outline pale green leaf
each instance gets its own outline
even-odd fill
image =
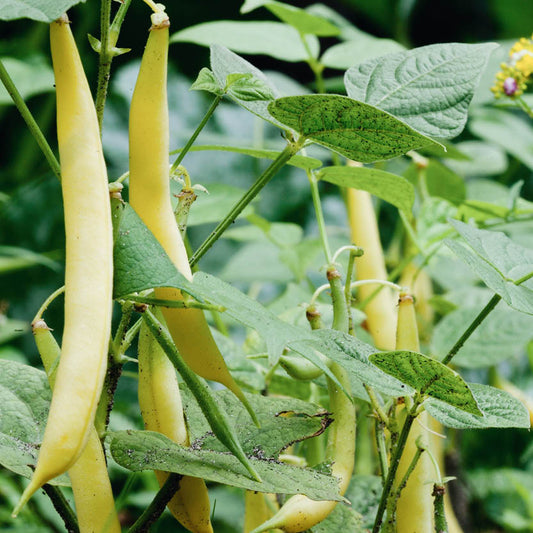
[[[378,38],[360,31],[356,39],[340,43],[332,46],[326,50],[320,59],[321,63],[330,68],[345,70],[355,65],[381,56],[386,54],[398,52],[404,50],[403,46],[397,42],[391,39]]]
[[[186,28],[172,35],[169,42],[190,42],[205,46],[210,46],[215,44],[224,46],[238,53],[257,55],[264,54],[284,61],[293,62],[306,61],[309,57],[297,30],[286,24],[278,22],[250,22],[225,20],[203,23]],[[317,55],[319,47],[318,40],[312,36],[308,36],[307,41],[313,56]]]
[[[533,273],[533,250],[526,248],[515,243],[502,232],[498,232],[478,229],[458,221],[450,222],[463,238],[468,246],[454,240],[445,240],[446,244],[484,281],[486,285],[502,297],[505,302],[518,311],[533,314],[533,283],[530,279],[518,285],[517,281],[532,273]]]
[[[115,462],[131,471],[156,470],[174,472],[236,487],[264,492],[288,494],[304,494],[313,499],[340,500],[337,481],[334,477],[322,474],[314,470],[296,467],[272,461],[250,457],[250,462],[263,481],[261,483],[251,479],[247,471],[233,455],[207,450],[198,450],[181,446],[159,433],[144,431],[133,431],[110,432],[110,449]]]
[[[392,351],[376,353],[370,356],[370,361],[383,371],[412,387],[419,392],[441,400],[459,409],[475,415],[483,416],[469,387],[459,374],[438,361],[419,353],[408,351]]]
[[[26,321],[15,319],[9,318],[4,315],[0,315],[0,345],[8,342],[15,338],[25,334],[30,330],[30,324]]]
[[[518,400],[505,391],[486,385],[470,383],[469,386],[484,417],[477,416],[451,406],[444,402],[431,398],[424,405],[430,414],[445,426],[460,429],[508,428],[530,428],[529,414],[525,406]]]
[[[44,433],[51,397],[51,393],[45,372],[23,364],[7,360],[0,360],[0,464],[11,471],[30,479],[37,461],[38,449]],[[49,483],[60,485],[69,485],[67,476],[60,476]]]
[[[410,216],[412,211],[415,197],[414,187],[404,178],[382,170],[363,167],[333,166],[321,169],[317,175],[319,179],[345,187],[349,187],[366,191],[390,203]]]
[[[223,89],[217,81],[212,71],[206,67],[203,67],[200,71],[196,79],[191,86],[189,90],[201,90],[206,91],[212,93],[216,95],[221,95],[224,93]]]
[[[488,142],[494,143],[502,147],[507,152],[515,157],[531,169],[533,169],[533,132],[529,119],[510,112],[493,108],[479,108],[474,110],[468,125],[469,131],[476,136]]]
[[[54,91],[54,78],[53,71],[48,61],[41,55],[30,57],[24,60],[6,57],[0,59],[23,99],[27,99],[33,96],[42,93]],[[8,105],[13,104],[13,100],[1,82],[0,84],[0,105]],[[2,7],[0,7],[1,14]]]
[[[455,145],[458,150],[468,156],[468,160],[448,160],[447,165],[458,174],[465,177],[498,175],[502,173],[506,170],[508,163],[505,152],[497,145],[492,143],[472,140],[470,141],[464,141]]]
[[[200,151],[217,151],[237,153],[257,158],[268,159],[273,160],[277,158],[281,152],[277,150],[261,149],[257,148],[221,145],[196,145],[190,148],[189,152]],[[307,156],[295,155],[286,163],[289,165],[304,169],[316,169],[322,167],[322,162],[315,158]],[[181,152],[181,149],[172,152],[173,154]],[[210,189],[212,189],[212,184],[209,185]],[[242,190],[241,196],[244,192]]]
[[[274,92],[267,84],[264,80],[258,78],[249,72],[244,74],[238,74],[239,77],[230,82],[229,78],[233,75],[229,75],[227,84],[228,90],[228,94],[238,100],[247,102],[254,101],[269,101],[275,98]]]
[[[71,7],[86,0],[3,0],[0,4],[0,20],[12,20],[22,18],[27,18],[43,22],[52,22],[58,18]]]
[[[370,105],[339,95],[306,95],[302,96],[280,98],[269,105],[268,110],[273,117],[311,140],[354,160],[368,163],[391,158],[433,143],[434,141],[422,135],[391,115]]]
[[[467,117],[468,107],[491,52],[498,46],[494,43],[478,44],[445,43],[426,46],[370,60],[349,69],[344,77],[348,96],[376,106],[387,111],[403,120],[418,131],[431,136],[446,138],[457,136],[464,128]]]
[[[357,510],[362,515],[363,521],[363,525],[368,529],[372,528],[383,489],[383,482],[381,476],[365,475],[354,475],[344,496],[351,502],[353,508]]]
[[[526,345],[533,337],[533,317],[505,307],[499,306],[490,313],[466,342],[454,358],[454,364],[461,367],[474,368],[486,368],[496,365],[505,360],[518,357],[524,350]],[[437,324],[432,337],[432,352],[442,357],[451,349],[458,336],[477,315],[490,298],[485,297],[483,303],[474,308],[466,305],[465,300],[461,301],[461,307],[448,314]]]

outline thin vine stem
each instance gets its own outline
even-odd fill
[[[441,362],[446,365],[450,363],[453,358],[477,328],[496,306],[500,301],[502,299],[500,295],[494,294],[493,296],[486,305],[470,324],[468,327]]]
[[[190,264],[192,268],[199,260],[211,247],[264,187],[285,164],[292,157],[301,149],[304,140],[299,140],[295,142],[290,142],[278,156],[261,175],[252,186],[234,206],[231,210],[196,251],[190,259]]]
[[[69,533],[79,533],[79,528],[76,516],[62,492],[58,487],[46,483],[42,488],[50,499],[54,507],[60,516],[64,523],[66,528]]]
[[[103,116],[109,81],[112,58],[109,48],[109,36],[111,9],[111,0],[101,0],[100,21],[100,46],[97,85],[96,105],[95,105],[100,133],[102,130]]]
[[[184,148],[180,152],[177,158],[172,165],[170,169],[170,173],[171,175],[176,171],[198,136],[205,126],[222,100],[223,95],[217,95],[211,104],[204,117],[187,142]]]
[[[2,61],[0,59],[0,79],[11,97],[20,114],[27,125],[32,135],[40,148],[52,171],[60,181],[61,179],[60,164],[43,134],[35,119],[23,99],[6,69]]]
[[[333,261],[331,251],[327,235],[326,227],[322,209],[318,187],[318,181],[315,174],[310,169],[307,173],[310,185],[313,204],[316,218],[318,226],[326,261],[330,265]]]
[[[167,504],[172,498],[179,488],[182,475],[174,473],[172,473],[167,478],[165,482],[149,505],[133,525],[129,528],[128,533],[143,533],[148,532],[151,526],[162,514]]]

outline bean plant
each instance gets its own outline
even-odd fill
[[[30,4],[0,4],[3,25],[19,18],[52,36],[52,59],[44,43],[37,63],[0,55],[0,78],[7,92],[0,103],[14,106],[27,127],[42,164],[32,190],[45,192],[49,204],[42,220],[30,203],[43,201],[23,189],[0,193],[5,226],[29,224],[16,213],[28,213],[34,234],[45,232],[37,220],[64,231],[68,240],[53,251],[24,245],[0,246],[0,271],[5,281],[24,275],[33,292],[24,306],[2,295],[0,322],[0,523],[5,531],[128,531],[386,533],[486,531],[496,524],[503,531],[533,531],[530,426],[533,398],[530,394],[533,299],[533,204],[526,199],[531,171],[533,36],[509,42],[443,43],[412,47],[405,36],[413,3],[403,7],[395,40],[373,36],[324,3],[301,7],[274,0],[244,0],[240,20],[218,20],[182,27],[170,8],[149,0],[100,0],[100,28],[83,25],[81,0],[33,0]],[[192,81],[176,71],[173,59],[194,48],[205,60]],[[29,109],[30,96],[53,91],[58,99],[47,112],[58,128],[43,127],[44,116]],[[146,46],[132,52],[143,61],[129,60],[125,27],[146,36]],[[253,65],[267,55],[270,71]],[[291,67],[305,64],[306,76]],[[97,75],[84,77],[91,63]]]

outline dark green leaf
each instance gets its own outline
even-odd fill
[[[447,43],[426,46],[403,52],[388,55],[365,62],[349,69],[344,78],[349,97],[369,103],[387,111],[401,119],[423,134],[437,137],[450,138],[458,135],[463,129],[466,122],[468,107],[491,52],[498,46],[494,43],[476,44]]]
[[[362,515],[363,519],[363,525],[368,529],[372,529],[383,488],[383,483],[381,477],[368,475],[354,475],[344,496],[349,499],[353,508],[358,510]]]
[[[367,191],[376,196],[390,203],[410,216],[412,211],[415,197],[414,187],[404,178],[388,172],[377,169],[361,167],[333,166],[324,168],[318,173],[317,177],[322,180],[344,187],[349,187]]]
[[[8,0],[0,3],[0,20],[12,20],[22,18],[28,18],[38,21],[50,23],[57,19],[71,7],[86,0]]]
[[[529,414],[525,406],[518,400],[505,391],[485,385],[470,383],[469,386],[478,405],[484,416],[477,416],[451,406],[444,402],[434,399],[429,399],[425,404],[426,408],[430,414],[445,426],[461,429],[506,428],[530,428]]]
[[[436,142],[420,134],[389,114],[370,105],[337,95],[307,95],[281,98],[269,104],[268,110],[272,116],[307,138],[354,160],[368,163],[391,158]]]
[[[503,233],[485,230],[480,230],[458,221],[450,221],[454,227],[467,243],[468,247],[455,240],[447,240],[446,244],[494,291],[502,297],[505,302],[518,311],[533,314],[533,282],[529,280],[517,286],[517,281],[533,272],[533,251],[516,244]]]
[[[306,61],[310,56],[301,40],[299,32],[290,26],[277,22],[250,22],[223,20],[212,22],[203,23],[186,28],[172,35],[169,42],[190,42],[205,46],[221,45],[239,53],[256,55],[261,54],[269,55],[277,59],[292,62]],[[307,39],[312,55],[316,57],[319,47],[318,40],[312,36],[308,36]]]
[[[54,74],[47,60],[43,56],[39,55],[22,60],[6,57],[0,59],[23,99],[26,100],[32,96],[38,94],[52,91],[54,87]],[[3,84],[0,83],[0,105],[12,105],[13,101]],[[0,15],[2,12],[3,7],[0,7]]]
[[[470,389],[458,373],[441,363],[422,354],[409,351],[393,351],[389,352],[376,353],[370,356],[370,361],[383,371],[393,376],[404,383],[409,385],[419,392],[434,397],[462,410],[475,415],[483,416]]]
[[[132,471],[157,470],[179,473],[190,476],[200,477],[206,480],[251,490],[266,492],[288,494],[302,493],[313,499],[340,500],[337,481],[334,477],[318,473],[313,470],[295,467],[270,460],[262,460],[251,457],[250,461],[262,479],[262,483],[252,480],[243,466],[233,455],[206,450],[196,450],[178,445],[161,434],[147,431],[121,431],[111,433],[110,449],[114,459],[118,464]]]

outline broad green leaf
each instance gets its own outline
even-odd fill
[[[222,88],[226,87],[228,77],[235,74],[251,74],[267,88],[271,91],[273,97],[277,98],[280,94],[278,90],[261,71],[245,60],[224,46],[213,44],[210,48],[210,61],[212,70],[219,84]],[[284,127],[278,122],[273,120],[268,111],[269,100],[252,100],[239,98],[237,94],[229,92],[228,96],[241,106],[260,117],[279,126]]]
[[[339,95],[307,95],[277,99],[267,107],[272,116],[310,140],[327,147],[353,160],[369,163],[394,157],[436,142],[415,131],[399,120],[387,113],[370,105]]]
[[[261,425],[261,429],[250,423],[250,415],[236,397],[230,391],[217,391],[215,394],[217,401],[230,419],[237,438],[241,444],[246,455],[256,456],[266,459],[277,459],[279,454],[290,445],[323,432],[331,421],[329,413],[314,405],[292,398],[283,398],[267,397],[255,394],[246,395]],[[189,391],[183,388],[182,397],[190,434],[190,439],[194,444],[193,448],[223,452],[227,449],[211,433],[210,427],[199,406]]]
[[[351,502],[353,508],[357,510],[362,515],[363,521],[363,525],[368,529],[372,529],[383,488],[383,483],[381,477],[369,475],[354,475],[344,496]]]
[[[388,172],[372,168],[340,166],[332,166],[321,169],[317,176],[319,179],[345,187],[349,187],[366,191],[390,203],[411,217],[415,196],[414,187],[404,178]]]
[[[35,467],[38,453],[38,446],[41,442],[45,427],[51,398],[51,393],[45,372],[23,364],[7,360],[0,360],[0,464],[11,471],[30,479],[33,474],[32,466]],[[69,485],[67,476],[60,476],[49,483],[60,485]]]
[[[114,296],[118,297],[155,287],[175,287],[197,298],[192,288],[192,284],[185,279],[178,271],[157,240],[135,212],[127,203],[122,216],[117,240],[114,244]]]
[[[418,240],[422,244],[427,254],[430,249],[433,249],[442,245],[442,239],[452,234],[448,221],[448,219],[456,215],[457,208],[447,201],[437,197],[430,197],[423,200],[417,215],[416,227]]]
[[[472,140],[470,141],[464,141],[455,145],[456,148],[468,156],[468,160],[451,160],[447,161],[447,165],[458,174],[467,177],[474,177],[496,175],[503,173],[507,169],[508,161],[505,152],[497,145],[492,143]]]
[[[228,91],[228,95],[244,102],[263,101],[272,101],[275,97],[273,90],[268,86],[266,82],[249,73],[245,73],[243,74],[237,74],[238,78],[230,81],[230,77],[236,74],[230,75],[229,74],[227,83]]]
[[[445,426],[460,429],[508,428],[530,428],[529,414],[525,406],[518,400],[505,391],[486,385],[470,383],[469,386],[480,410],[483,412],[483,417],[477,416],[451,406],[444,402],[434,399],[429,399],[425,404],[426,409],[431,415]]]
[[[22,18],[27,18],[38,21],[50,23],[57,19],[71,7],[86,0],[3,0],[0,4],[0,20],[12,20]]]
[[[59,263],[46,256],[24,248],[9,246],[0,246],[0,274],[4,273],[27,268],[38,265],[43,265],[55,271],[60,269]]]
[[[356,506],[350,506],[339,503],[327,517],[309,530],[312,533],[335,533],[341,531],[348,531],[351,533],[366,533],[368,530],[363,527],[362,518]]]
[[[370,361],[383,371],[412,387],[419,392],[441,400],[459,409],[475,415],[483,416],[470,389],[458,373],[438,361],[419,353],[408,351],[393,351],[389,352],[376,353],[370,356]]]
[[[234,186],[218,183],[210,183],[208,187],[208,193],[198,192],[196,201],[191,207],[187,223],[188,226],[192,226],[209,223],[219,223],[224,217],[243,195],[245,191],[242,189]],[[241,218],[251,215],[254,210],[252,202],[241,214]]]
[[[216,145],[198,145],[191,147],[190,152],[199,151],[219,151],[237,153],[257,158],[261,158],[273,160],[277,158],[281,152],[277,150],[262,149],[236,146]],[[295,155],[289,160],[287,164],[298,168],[307,169],[316,169],[322,167],[322,162],[318,159],[311,157],[299,155]],[[171,153],[178,153],[182,150],[176,150]],[[209,186],[211,190],[212,184]]]
[[[301,40],[300,35],[297,30],[286,24],[278,22],[249,22],[224,20],[204,23],[186,28],[172,35],[169,42],[190,42],[205,46],[221,45],[239,53],[257,55],[262,53],[283,61],[294,62],[305,61],[309,59],[309,55]],[[307,36],[307,41],[313,57],[317,55],[319,47],[318,39],[312,36]]]
[[[248,219],[250,225],[230,229],[225,232],[224,237],[235,240],[245,242],[250,242],[269,241],[281,248],[295,246],[302,241],[303,233],[302,227],[297,224],[284,222],[275,222],[271,223],[261,217],[251,215]]]
[[[468,246],[454,240],[446,240],[446,245],[479,276],[486,284],[490,288],[502,297],[505,302],[515,309],[524,313],[533,314],[533,283],[530,279],[517,286],[517,281],[532,273],[533,273],[533,250],[520,246],[507,237],[504,233],[478,229],[458,221],[450,222],[463,238]]]
[[[27,99],[36,94],[53,91],[54,85],[54,78],[53,71],[48,62],[44,57],[39,55],[30,57],[24,60],[6,57],[0,59],[23,99]],[[0,82],[0,105],[8,105],[13,104],[13,100],[5,88]],[[0,7],[0,14],[3,8]]]
[[[201,90],[206,91],[212,93],[216,95],[221,95],[224,93],[223,89],[217,81],[212,71],[206,67],[203,67],[200,71],[196,79],[191,86],[189,90]]]
[[[513,310],[506,307],[499,306],[489,314],[472,335],[454,358],[454,364],[461,367],[474,368],[487,368],[508,359],[518,357],[524,350],[527,344],[533,337],[533,317]],[[450,313],[439,322],[434,331],[431,344],[432,352],[442,357],[450,350],[459,336],[479,313],[490,298],[485,297],[483,303],[475,308],[469,306],[463,301],[460,308]]]
[[[490,54],[497,47],[495,43],[476,44],[446,43],[426,46],[370,60],[349,69],[345,76],[345,83],[348,95],[354,99],[363,101],[385,110],[403,120],[415,129],[426,135],[444,138],[456,137],[463,129],[467,118],[468,107]]]
[[[334,45],[327,49],[320,59],[321,63],[327,67],[341,70],[345,70],[355,65],[384,55],[401,51],[405,49],[401,44],[391,39],[378,38],[360,31],[360,34],[356,39]]]
[[[468,125],[469,131],[476,136],[488,142],[501,146],[508,153],[515,157],[531,169],[533,169],[533,152],[531,148],[533,145],[533,130],[531,129],[530,120],[528,119],[507,111],[496,109],[493,107],[489,109],[485,108],[478,108],[474,110]]]
[[[161,434],[152,431],[129,431],[111,432],[110,451],[115,461],[120,465],[132,471],[159,470],[202,478],[206,480],[246,489],[267,492],[287,494],[304,494],[313,499],[340,500],[337,480],[333,477],[318,472],[314,470],[296,467],[276,462],[250,457],[250,461],[262,479],[262,483],[252,480],[246,470],[236,458],[229,454],[183,447],[175,443]]]

